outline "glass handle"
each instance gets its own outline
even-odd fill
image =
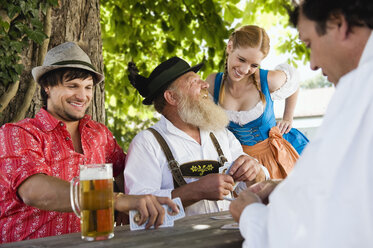
[[[76,215],[76,216],[80,218],[80,211],[79,204],[78,189],[77,185],[79,182],[78,177],[75,177],[71,180],[70,185],[70,198],[71,206],[73,211]]]

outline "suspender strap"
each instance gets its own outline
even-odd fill
[[[211,131],[210,134],[209,134],[212,141],[218,153],[221,165],[224,165],[225,162],[227,162],[227,160],[215,136]]]
[[[172,173],[173,178],[174,180],[174,184],[175,188],[186,184],[186,182],[183,177],[177,161],[175,160],[169,147],[164,139],[159,133],[159,132],[152,128],[148,128],[148,130],[152,132],[155,137],[160,145],[166,157],[168,162],[168,166]]]

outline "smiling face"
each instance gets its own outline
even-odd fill
[[[47,110],[48,112],[58,119],[65,122],[74,122],[78,121],[83,118],[90,103],[92,98],[93,88],[93,82],[92,77],[87,77],[89,78],[83,79],[76,78],[68,81],[64,78],[61,83],[54,86],[48,86],[44,89],[48,95]]]
[[[244,48],[238,47],[234,50],[231,40],[228,44],[227,49],[228,58],[227,63],[228,74],[229,78],[233,81],[240,81],[247,78],[254,73],[259,68],[260,64],[264,57],[263,53],[261,52],[259,48],[255,48],[249,47]]]
[[[176,80],[170,88],[169,90],[174,93],[177,103],[177,111],[180,118],[185,123],[207,130],[219,130],[225,128],[229,121],[225,112],[220,106],[216,105],[208,95],[208,83],[200,79],[199,75],[193,72],[188,72]]]
[[[201,79],[199,75],[194,72],[188,72],[177,79],[174,83],[175,87],[177,87],[184,94],[186,94],[193,98],[197,99],[202,96],[203,97],[207,97],[208,93],[207,89],[208,89],[209,85],[208,83]]]

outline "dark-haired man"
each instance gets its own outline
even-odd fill
[[[69,180],[79,175],[79,164],[113,163],[113,175],[120,182],[118,186],[123,191],[123,174],[125,158],[125,154],[114,139],[110,131],[102,124],[91,120],[89,116],[85,114],[91,100],[94,85],[103,81],[104,77],[94,69],[88,56],[79,46],[72,42],[67,42],[53,48],[47,53],[43,65],[32,70],[35,81],[40,84],[44,105],[35,118],[23,120],[17,123],[6,124],[0,130],[0,224],[1,228],[0,243],[51,236],[80,231],[80,220],[72,211],[69,192]],[[139,210],[142,218],[140,222],[144,223],[149,215],[148,227],[154,224],[158,226],[163,222],[164,210],[160,203],[171,205],[176,211],[176,205],[168,198],[158,198],[150,195],[142,196],[132,196],[117,194],[114,203],[115,209],[127,213],[131,209]]]
[[[255,185],[250,190],[241,193],[237,200],[233,201],[230,207],[233,217],[239,222],[241,233],[245,239],[244,247],[356,247],[371,247],[373,243],[373,179],[372,155],[373,151],[373,37],[373,2],[369,0],[304,0],[297,4],[291,18],[298,29],[300,39],[310,48],[311,54],[310,63],[313,70],[321,68],[323,73],[336,87],[336,92],[330,104],[318,133],[305,150],[292,174],[279,185],[274,192],[270,194],[278,183],[270,181]],[[260,202],[269,196],[269,203],[266,207]]]
[[[161,119],[151,129],[140,132],[131,143],[126,160],[125,179],[125,187],[126,193],[135,194],[151,194],[170,197],[180,197],[185,208],[186,215],[191,215],[229,210],[230,201],[223,200],[226,196],[230,197],[233,190],[234,181],[239,181],[242,187],[257,180],[264,180],[268,171],[253,158],[244,153],[239,142],[232,133],[225,128],[228,122],[226,114],[222,108],[216,105],[208,95],[208,83],[202,80],[196,72],[201,68],[202,64],[190,67],[188,63],[179,57],[173,57],[163,62],[155,68],[148,78],[139,75],[134,67],[130,66],[130,81],[144,98],[143,103],[147,105],[153,104],[157,111],[162,114]],[[224,168],[225,160],[233,164],[228,174],[219,174],[219,167]]]

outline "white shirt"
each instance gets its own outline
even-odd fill
[[[338,247],[373,247],[373,76],[372,72],[373,64],[373,34],[371,34],[357,69],[347,74],[340,79],[321,126],[316,136],[306,148],[294,169],[287,179],[280,184],[270,196],[270,204],[267,206],[257,203],[246,206],[240,218],[240,226],[241,234],[245,238],[244,247],[282,247],[286,248],[311,247],[323,248]]]
[[[144,130],[134,137],[130,145],[126,159],[126,164],[124,172],[125,182],[125,192],[128,194],[154,194],[152,195],[171,197],[171,193],[174,188],[172,175],[169,169],[166,157],[160,145],[152,133],[148,130]],[[175,159],[180,165],[184,163],[196,160],[219,160],[218,154],[209,136],[210,132],[201,130],[200,132],[201,140],[201,145],[184,132],[174,126],[172,123],[162,116],[160,120],[153,126],[162,136],[166,141]],[[214,133],[227,160],[232,162],[238,157],[244,153],[239,142],[231,132],[226,129]],[[191,215],[215,212],[228,210],[230,202],[225,200],[221,201],[214,201],[202,200],[186,208],[185,211],[186,215]],[[185,177],[186,182],[189,183],[199,179]]]

